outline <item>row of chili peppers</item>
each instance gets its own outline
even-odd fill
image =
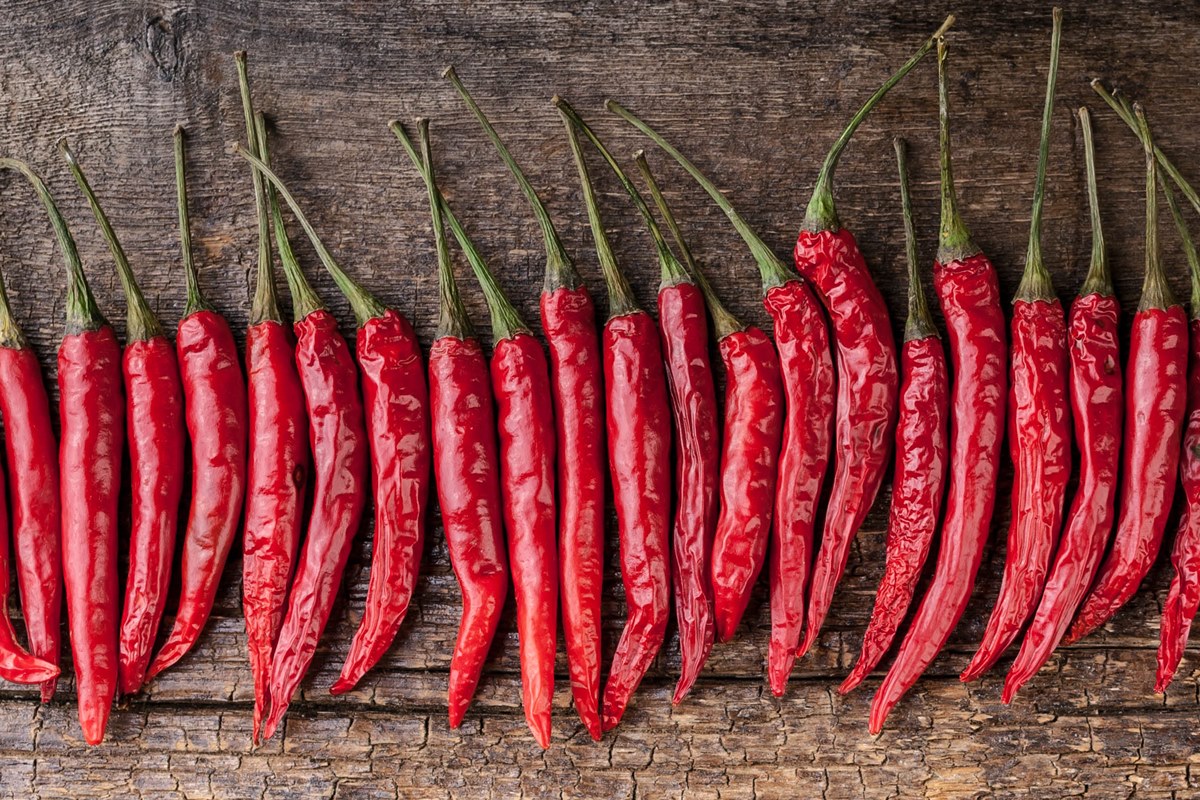
[[[862,106],[824,160],[789,270],[697,168],[647,124],[613,101],[607,104],[679,162],[725,212],[756,260],[775,337],[740,322],[724,307],[694,259],[642,153],[635,160],[675,246],[673,251],[648,203],[588,124],[559,97],[608,295],[610,315],[598,333],[594,304],[537,193],[452,68],[445,72],[510,169],[542,230],[548,259],[540,310],[550,361],[437,188],[427,121],[418,121],[416,142],[398,121],[390,125],[427,185],[437,254],[441,313],[427,368],[411,325],[342,271],[270,165],[266,124],[252,105],[244,53],[236,56],[259,227],[258,271],[242,372],[230,326],[203,298],[190,250],[183,130],[174,136],[187,305],[173,346],[143,296],[109,221],[65,141],[59,145],[110,246],[129,308],[125,352],[95,304],[67,226],[44,183],[23,161],[0,160],[29,178],[46,208],[68,266],[67,329],[58,357],[61,437],[56,447],[41,371],[0,293],[0,403],[5,423],[15,559],[30,650],[22,648],[8,619],[0,627],[0,676],[55,691],[61,587],[65,587],[81,725],[87,742],[100,742],[114,695],[133,693],[194,646],[211,611],[223,565],[243,526],[245,618],[255,692],[254,739],[272,736],[304,676],[330,613],[369,494],[374,498],[375,535],[365,611],[333,693],[349,692],[389,648],[407,611],[418,574],[432,477],[464,609],[449,676],[450,724],[459,725],[475,691],[511,582],[516,599],[524,713],[539,745],[549,746],[559,602],[575,709],[593,738],[614,727],[664,641],[673,593],[682,657],[676,704],[690,691],[715,642],[732,638],[763,567],[770,573],[771,628],[767,670],[772,693],[782,695],[793,664],[816,640],[860,524],[875,500],[895,444],[886,569],[859,658],[840,691],[850,691],[879,664],[900,630],[939,525],[942,533],[934,576],[873,704],[873,732],[943,647],[966,606],[990,527],[1006,413],[1016,478],[1004,580],[981,646],[962,679],[985,673],[1033,617],[1004,689],[1006,702],[1064,639],[1075,640],[1106,621],[1136,590],[1161,544],[1180,463],[1187,507],[1175,545],[1176,576],[1164,613],[1158,689],[1164,690],[1178,664],[1200,594],[1200,366],[1188,367],[1187,321],[1164,280],[1156,242],[1156,157],[1199,211],[1200,199],[1152,143],[1141,109],[1093,84],[1143,141],[1147,155],[1147,275],[1123,384],[1116,334],[1118,310],[1104,254],[1088,113],[1081,109],[1094,237],[1092,268],[1067,319],[1040,255],[1040,226],[1061,27],[1056,11],[1028,257],[1013,309],[1010,351],[996,274],[958,214],[950,159],[945,24]],[[902,142],[896,141],[910,275],[909,314],[898,359],[887,309],[851,233],[837,219],[831,181],[841,153],[866,114],[937,46],[943,215],[933,283],[948,331],[949,366],[920,281]],[[635,302],[607,238],[579,137],[589,140],[622,183],[647,225],[661,269],[657,322]],[[600,635],[606,446],[628,614],[602,693]],[[277,198],[288,204],[359,321],[354,353],[297,264]],[[460,244],[488,302],[494,344],[489,362],[460,301],[444,227]],[[167,599],[189,441],[192,478],[176,616],[165,642],[152,652]],[[128,441],[132,503],[124,603],[117,597],[117,513],[124,438]],[[1200,313],[1200,264],[1173,194],[1162,182],[1193,272],[1195,313]],[[290,330],[275,298],[272,232],[294,308]],[[722,427],[708,343],[710,325],[727,375]],[[1073,420],[1081,461],[1079,489],[1064,518]],[[1200,353],[1200,323],[1192,322],[1191,351]],[[814,526],[824,507],[824,531],[817,549]],[[1101,565],[1118,507],[1117,534]]]

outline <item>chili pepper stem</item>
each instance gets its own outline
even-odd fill
[[[919,258],[912,212],[907,161],[907,143],[902,137],[894,137],[893,143],[896,154],[899,177],[902,212],[905,234],[907,263],[909,284],[908,291],[908,316],[905,328],[905,341],[939,336],[931,316],[919,269]]]
[[[29,344],[12,314],[4,280],[0,273],[0,347],[12,349],[25,349]]]
[[[939,102],[939,148],[941,183],[941,219],[939,245],[937,260],[943,264],[961,261],[980,252],[980,248],[974,243],[969,230],[959,214],[953,176],[949,127],[949,110],[948,81],[945,63],[947,50],[944,38],[939,37],[937,43],[937,55]]]
[[[1174,191],[1166,182],[1161,173],[1157,175],[1159,186],[1162,190],[1181,240],[1181,244],[1188,264],[1191,283],[1191,314],[1193,319],[1200,319],[1200,257],[1183,215]]]
[[[266,321],[283,322],[276,295],[270,243],[268,202],[262,177],[257,170],[251,170],[258,228],[258,259],[255,290],[250,313],[250,326]],[[254,110],[249,85],[247,64],[245,51],[237,51],[234,55],[238,76],[249,152],[261,159],[262,154],[257,133]]]
[[[199,287],[198,277],[193,258],[190,233],[189,206],[186,181],[186,157],[184,128],[181,123],[174,130],[174,150],[177,196],[177,206],[180,231],[181,250],[186,282],[186,302],[183,316],[186,317],[203,310],[211,310]]]
[[[1092,249],[1089,270],[1081,287],[1080,295],[1097,294],[1104,296],[1113,296],[1114,292],[1111,275],[1108,264],[1099,204],[1095,164],[1095,155],[1090,113],[1086,107],[1081,107],[1078,112],[1083,135],[1085,155],[1086,176],[1092,237]]]
[[[1150,128],[1140,105],[1134,104],[1134,110],[1146,158],[1146,235],[1145,253],[1146,267],[1141,299],[1138,308],[1139,312],[1151,309],[1166,309],[1176,304],[1163,270],[1157,240],[1158,219],[1157,208],[1157,165]]]
[[[808,205],[802,229],[811,232],[839,230],[841,226],[836,212],[832,190],[832,183],[835,169],[843,151],[862,122],[879,101],[923,59],[955,21],[954,15],[949,15],[935,33],[874,93],[854,116],[829,151],[819,173],[812,197]]]
[[[1053,11],[1053,25],[1050,63],[1042,124],[1029,239],[1025,268],[1015,298],[1026,301],[1049,301],[1054,299],[1055,293],[1050,275],[1044,264],[1041,249],[1041,225],[1044,205],[1046,172],[1048,163],[1049,148],[1062,28],[1062,9],[1057,7]]]

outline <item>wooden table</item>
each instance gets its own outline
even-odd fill
[[[581,2],[346,3],[216,0],[206,3],[10,2],[0,16],[0,121],[5,153],[28,158],[45,174],[74,228],[100,306],[123,332],[123,302],[108,252],[53,143],[67,135],[108,210],[151,302],[172,327],[183,307],[171,163],[171,129],[180,120],[188,126],[195,244],[204,290],[239,332],[245,330],[255,261],[254,213],[248,171],[229,146],[244,136],[231,52],[248,48],[256,100],[277,127],[276,163],[345,267],[412,319],[427,344],[434,330],[437,300],[428,206],[420,181],[385,126],[388,119],[431,115],[442,184],[527,319],[535,319],[543,262],[538,232],[498,157],[439,71],[453,62],[539,187],[591,287],[601,288],[571,157],[550,95],[567,96],[621,155],[646,143],[600,106],[611,95],[655,123],[706,170],[781,255],[788,254],[823,153],[860,102],[941,22],[942,10],[915,12],[908,3],[743,3],[740,7]],[[527,733],[519,706],[516,629],[508,614],[474,706],[460,732],[447,729],[443,694],[460,601],[435,514],[413,608],[392,651],[355,693],[335,700],[328,693],[362,611],[370,561],[370,530],[363,530],[321,650],[281,735],[256,751],[249,744],[251,689],[240,608],[240,557],[231,558],[209,629],[191,655],[114,713],[105,744],[90,749],[81,742],[70,679],[48,707],[10,685],[0,690],[0,796],[15,798],[723,797],[1190,797],[1200,795],[1197,661],[1189,656],[1166,699],[1151,693],[1159,608],[1170,574],[1163,558],[1136,599],[1105,630],[1056,655],[1010,707],[999,703],[1002,667],[970,687],[957,681],[998,590],[1008,515],[1006,478],[975,597],[949,648],[875,739],[866,733],[866,713],[878,676],[846,699],[833,691],[854,657],[882,568],[886,490],[859,536],[819,645],[798,665],[785,699],[774,701],[763,682],[769,610],[761,587],[735,642],[717,647],[693,694],[677,709],[669,704],[679,659],[673,633],[618,730],[595,745],[573,717],[561,651],[553,746],[542,754]],[[1145,102],[1159,141],[1187,176],[1200,177],[1195,139],[1200,20],[1182,9],[1139,13],[1114,0],[1068,3],[1049,177],[1044,249],[1065,302],[1082,282],[1090,243],[1076,107],[1087,102],[1096,110],[1101,202],[1126,325],[1137,301],[1143,258],[1144,163],[1134,138],[1088,89],[1088,77],[1108,77]],[[950,39],[954,146],[963,213],[1012,296],[1023,262],[1049,42],[1050,8],[1026,1],[999,5],[963,3]],[[878,108],[847,151],[836,181],[842,219],[857,234],[900,329],[906,308],[902,237],[891,136],[910,138],[922,257],[931,262],[937,234],[936,93],[932,59]],[[10,175],[0,198],[0,261],[18,316],[53,379],[55,349],[63,328],[63,271],[48,225],[26,186]],[[723,217],[683,174],[652,148],[649,153],[711,278],[736,314],[766,327],[753,263]],[[658,273],[648,238],[615,180],[593,161],[615,247],[642,303],[652,306]],[[622,624],[623,600],[612,537],[604,612],[609,653]],[[299,248],[309,276],[352,335],[350,311],[305,244]],[[1188,296],[1186,272],[1174,233],[1164,223],[1164,251],[1176,292]],[[486,325],[480,294],[462,271],[464,293],[476,322]]]

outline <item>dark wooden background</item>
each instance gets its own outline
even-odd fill
[[[436,318],[435,268],[426,200],[420,181],[386,127],[388,119],[431,115],[441,183],[522,311],[535,320],[543,263],[539,236],[510,177],[440,71],[453,62],[539,187],[591,286],[601,288],[569,150],[549,96],[568,97],[620,154],[643,145],[636,132],[601,110],[604,97],[616,97],[654,123],[707,171],[781,255],[789,253],[821,157],[853,110],[954,9],[960,20],[950,36],[956,174],[966,219],[998,268],[1005,296],[1014,292],[1024,255],[1050,28],[1049,4],[1029,1],[921,9],[904,2],[751,2],[733,6],[638,2],[323,3],[318,0],[160,2],[6,0],[0,10],[0,135],[3,152],[28,159],[46,176],[73,226],[100,305],[123,332],[123,302],[106,247],[53,145],[67,135],[121,236],[148,297],[170,327],[183,309],[171,163],[171,129],[188,125],[195,244],[204,290],[239,332],[245,330],[254,262],[254,215],[248,172],[229,146],[244,135],[231,53],[248,48],[256,99],[278,128],[275,162],[344,266],[413,321],[427,343]],[[515,624],[506,622],[463,730],[447,730],[443,692],[460,601],[435,514],[414,606],[392,651],[354,694],[335,700],[327,694],[361,612],[370,560],[370,531],[362,532],[323,646],[281,735],[257,751],[249,747],[251,689],[240,609],[240,558],[231,558],[210,626],[194,653],[114,713],[105,744],[88,749],[79,736],[70,679],[49,707],[9,685],[0,689],[0,796],[13,798],[590,797],[631,798],[1198,796],[1197,662],[1190,654],[1167,698],[1151,693],[1159,609],[1169,575],[1162,558],[1140,594],[1105,630],[1058,654],[1009,708],[999,702],[1002,668],[970,687],[957,682],[998,589],[1008,513],[1006,483],[976,594],[949,648],[875,739],[866,733],[866,714],[877,677],[846,699],[833,690],[852,662],[882,568],[886,490],[858,538],[819,646],[798,665],[785,699],[774,701],[762,680],[768,622],[765,587],[758,591],[735,643],[717,647],[693,694],[677,709],[669,703],[678,663],[673,634],[618,730],[593,744],[574,717],[561,654],[553,747],[543,754],[527,733],[519,706]],[[1187,175],[1200,178],[1200,158],[1193,152],[1200,23],[1193,9],[1135,11],[1120,1],[1067,2],[1058,105],[1055,109],[1045,236],[1046,257],[1064,301],[1077,291],[1090,247],[1076,107],[1087,102],[1096,112],[1102,202],[1119,294],[1128,310],[1136,305],[1142,265],[1143,161],[1133,137],[1090,93],[1087,78],[1105,76],[1145,101],[1160,143]],[[922,258],[932,261],[937,221],[935,70],[930,58],[865,123],[837,172],[841,218],[857,235],[901,328],[905,291],[892,135],[910,138]],[[52,379],[63,314],[63,263],[29,189],[12,175],[0,181],[0,260],[18,316]],[[739,316],[765,326],[754,265],[722,216],[686,177],[652,148],[650,156],[715,284]],[[652,305],[658,275],[647,237],[611,175],[595,169],[616,248],[642,303]],[[604,622],[610,651],[624,616],[613,541]],[[305,244],[299,247],[311,278],[352,335],[351,314]],[[1174,234],[1164,227],[1164,251],[1175,288],[1186,297],[1186,273]],[[479,292],[464,279],[465,296],[478,323],[486,325]]]

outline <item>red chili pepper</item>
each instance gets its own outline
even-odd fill
[[[1007,381],[1007,338],[996,270],[974,242],[957,208],[950,149],[948,95],[944,88],[939,91],[941,198],[941,224],[939,248],[934,267],[934,285],[946,325],[951,359],[951,395],[949,480],[934,575],[887,674],[873,700],[870,717],[870,731],[878,733],[890,711],[919,678],[945,644],[967,606],[988,537],[994,508],[1003,438]]]
[[[312,510],[289,596],[288,605],[271,663],[270,712],[265,721],[263,737],[269,740],[280,723],[311,662],[333,606],[351,548],[366,505],[369,447],[353,356],[336,323],[301,271],[282,226],[276,223],[277,243],[293,302],[297,370],[305,395],[314,478]],[[263,134],[257,142],[264,161],[240,152],[283,195],[323,259],[330,258],[297,205],[269,167],[268,141]],[[279,203],[274,190],[267,193],[274,216]]]
[[[441,218],[447,213],[436,185],[429,154],[422,158],[399,122],[391,122],[391,128],[427,181],[438,260],[440,312],[438,331],[430,352],[429,373],[435,475],[441,516],[452,565],[463,595],[463,611],[455,649],[451,659],[448,694],[450,727],[459,727],[473,696],[504,607],[508,588],[508,570],[503,531],[499,460],[492,395],[486,359],[462,305],[452,270]],[[422,137],[422,146],[428,148],[428,135]]]
[[[125,599],[119,639],[119,687],[122,694],[134,694],[141,688],[165,605],[170,578],[180,503],[183,491],[186,442],[183,417],[184,396],[174,347],[143,296],[114,230],[65,140],[58,144],[107,241],[126,297],[128,313],[127,338],[123,366],[132,492],[129,571],[125,586]]]
[[[834,372],[823,311],[808,285],[778,259],[726,200],[719,190],[685,157],[644,122],[610,99],[606,106],[646,134],[683,167],[725,213],[748,246],[759,267],[764,293],[764,306],[773,319],[786,405],[773,518],[772,542],[769,548],[772,632],[768,656],[768,674],[773,694],[781,696],[795,658],[804,619],[805,591],[811,559],[814,520],[828,461],[833,415]],[[745,600],[736,606],[737,613],[718,618],[718,638],[731,638],[745,607]],[[755,580],[746,581],[743,588],[747,598]],[[761,562],[750,570],[757,577]]]
[[[1146,273],[1140,304],[1134,318],[1127,371],[1126,419],[1132,422],[1126,428],[1123,452],[1120,509],[1115,538],[1108,555],[1066,638],[1070,644],[1106,622],[1136,591],[1158,554],[1174,495],[1187,400],[1188,324],[1185,313],[1170,291],[1159,258],[1157,244],[1156,165],[1151,136],[1139,106],[1134,106],[1147,159],[1147,204]]]
[[[606,732],[618,725],[631,697],[662,646],[668,624],[671,580],[669,558],[671,421],[660,339],[652,318],[638,306],[611,250],[575,129],[579,129],[599,148],[595,135],[566,102],[555,96],[553,101],[563,118],[580,178],[592,233],[609,296],[609,316],[601,336],[604,359],[609,464],[618,524],[621,566],[627,606],[626,622],[612,660],[603,700],[602,722]]]
[[[1122,425],[1122,382],[1117,328],[1119,309],[1107,263],[1095,181],[1094,151],[1089,113],[1081,107],[1079,115],[1083,131],[1093,240],[1091,265],[1078,297],[1073,302],[1068,325],[1071,363],[1070,395],[1080,467],[1078,485],[1054,563],[1035,616],[1005,680],[1003,702],[1010,702],[1016,691],[1042,667],[1063,637],[1100,564],[1113,525]]]
[[[1028,251],[1023,275],[1013,302],[1010,391],[1009,398],[1009,444],[1014,470],[1011,516],[1004,573],[997,601],[989,618],[980,647],[960,677],[963,682],[974,680],[991,668],[1019,633],[1038,604],[1053,552],[1062,529],[1066,488],[1072,469],[1071,425],[1067,386],[1069,366],[1066,318],[1041,255],[1040,232],[1061,27],[1061,11],[1055,11],[1049,76]]]
[[[183,548],[180,600],[172,631],[146,671],[147,682],[182,658],[197,641],[211,611],[223,569],[238,528],[246,482],[247,403],[246,390],[231,329],[225,319],[207,304],[200,292],[191,253],[186,194],[183,131],[179,126],[174,136],[181,241],[187,286],[187,303],[177,331],[176,344],[185,400],[185,414],[192,455],[192,496]]]
[[[871,618],[863,637],[860,658],[838,690],[844,695],[853,689],[876,667],[892,643],[897,630],[908,611],[915,587],[927,558],[940,515],[944,493],[947,462],[948,384],[945,350],[930,314],[921,280],[908,185],[907,146],[903,139],[895,138],[909,273],[908,313],[901,355],[902,386],[900,390],[893,486],[887,536],[885,572],[877,592]],[[942,40],[939,40],[939,66],[943,56]]]
[[[891,449],[897,410],[898,378],[896,349],[887,308],[852,234],[840,225],[832,195],[832,174],[846,145],[861,122],[885,94],[918,64],[955,20],[952,14],[923,46],[872,95],[847,126],[825,159],[793,253],[798,271],[814,284],[831,318],[835,336],[838,369],[836,431],[837,459],[822,539],[813,570],[805,636],[796,655],[803,656],[816,639],[831,604],[833,593],[846,565],[852,541],[877,495]]]
[[[262,721],[270,706],[271,660],[284,615],[288,589],[304,525],[305,500],[312,463],[308,447],[308,425],[303,389],[296,369],[294,335],[283,319],[276,298],[268,215],[273,210],[276,234],[287,240],[278,206],[271,207],[260,173],[252,171],[259,235],[258,266],[251,318],[246,337],[246,360],[250,442],[245,509],[243,560],[243,602],[248,649],[255,694],[252,737],[255,743],[260,742]],[[260,114],[255,115],[251,101],[244,53],[235,53],[247,129],[247,139],[254,153],[261,155],[260,141],[265,141],[265,122]]]
[[[544,285],[540,301],[542,325],[550,349],[558,452],[559,558],[561,604],[569,674],[576,710],[592,738],[599,741],[601,733],[599,706],[604,527],[604,461],[602,365],[594,304],[563,245],[543,203],[488,120],[450,67],[444,72],[484,128],[527,199],[543,233],[547,258]]]
[[[25,162],[0,158],[0,167],[18,171],[31,182],[48,214],[67,266],[66,329],[58,354],[60,425],[59,471],[61,483],[63,573],[80,724],[87,744],[101,743],[117,686],[117,638],[119,607],[117,567],[117,516],[120,487],[124,412],[119,345],[111,327],[100,312],[91,293],[72,236],[46,185]],[[40,661],[25,666],[30,683],[53,679],[57,667]]]

